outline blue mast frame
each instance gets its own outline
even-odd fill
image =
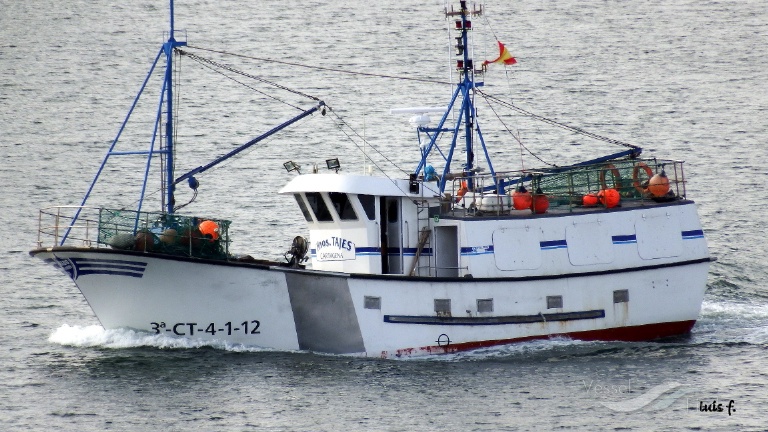
[[[110,156],[127,155],[147,155],[147,160],[143,184],[137,210],[137,219],[143,203],[147,184],[147,180],[152,158],[156,153],[166,156],[166,185],[170,186],[165,190],[166,211],[173,213],[173,90],[172,86],[173,54],[175,48],[188,45],[187,43],[176,41],[174,35],[175,30],[174,19],[174,1],[170,0],[170,30],[169,37],[158,53],[117,134],[103,160],[70,224],[63,235],[59,244],[64,245],[73,227],[77,221]],[[166,62],[165,71],[155,124],[155,132],[151,141],[149,150],[143,151],[113,151],[119,140],[160,59],[165,54]],[[166,108],[166,130],[165,147],[155,152],[155,138],[162,114],[162,109],[164,101]]]
[[[459,133],[463,124],[464,134],[464,144],[466,156],[462,171],[462,175],[468,178],[469,188],[473,188],[474,166],[474,134],[476,130],[489,169],[494,180],[494,188],[500,189],[495,180],[495,171],[475,116],[476,112],[473,99],[474,95],[474,89],[483,85],[474,81],[475,70],[468,46],[468,32],[471,28],[471,21],[468,19],[470,12],[466,7],[466,2],[462,1],[460,12],[446,11],[446,16],[460,16],[460,21],[456,22],[460,35],[457,39],[457,48],[462,58],[458,63],[461,79],[456,88],[449,104],[437,127],[437,128],[418,127],[419,133],[424,132],[430,138],[427,146],[414,173],[418,174],[425,170],[428,158],[431,153],[440,134],[444,132],[452,132],[453,136],[444,167],[439,183],[440,192],[444,192],[447,177],[450,172],[451,165]],[[449,129],[444,127],[449,114],[453,109],[459,96],[462,98],[457,120],[453,128]],[[472,13],[478,14],[482,11],[473,11]]]
[[[325,103],[320,101],[313,107],[271,129],[265,133],[207,164],[191,170],[177,179],[174,178],[174,149],[173,56],[176,49],[187,45],[186,41],[175,40],[174,1],[170,0],[170,33],[167,41],[163,43],[126,116],[122,123],[86,193],[58,245],[63,246],[68,238],[108,161],[111,156],[132,155],[146,155],[147,159],[136,214],[134,229],[137,229],[147,187],[148,179],[153,156],[158,155],[166,159],[162,175],[164,184],[163,205],[165,213],[174,214],[174,195],[176,184],[185,179],[190,178],[195,174],[203,172],[298,121],[318,111],[325,115]],[[156,113],[153,133],[148,150],[114,151],[123,132],[160,60],[165,55],[165,70]],[[158,135],[158,129],[162,126],[163,108],[165,108],[165,124],[164,141],[159,150],[154,149]]]

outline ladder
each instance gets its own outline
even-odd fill
[[[408,274],[410,276],[415,276],[418,268],[420,268],[418,264],[425,246],[431,243],[432,232],[429,221],[429,209],[427,200],[422,199],[414,201],[417,208],[417,231],[419,231],[419,238],[416,252]],[[427,266],[421,266],[428,268],[431,276],[431,257]]]

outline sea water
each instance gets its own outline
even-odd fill
[[[410,360],[385,360],[267,350],[220,343],[205,343],[123,330],[103,330],[70,279],[27,254],[37,243],[37,209],[54,204],[78,204],[166,36],[169,12],[164,2],[5,1],[0,2],[0,130],[2,202],[0,291],[3,304],[0,325],[0,430],[329,430],[764,430],[768,421],[768,272],[765,258],[768,104],[768,9],[762,1],[656,1],[634,2],[576,1],[488,1],[472,35],[476,61],[495,58],[497,37],[519,61],[512,67],[490,65],[483,90],[536,114],[644,147],[646,155],[685,160],[687,196],[696,201],[712,255],[718,259],[711,267],[702,314],[690,336],[659,343],[584,342],[555,339]],[[308,1],[226,2],[192,0],[175,2],[177,36],[193,47],[186,50],[299,92],[288,92],[241,75],[213,73],[190,57],[182,57],[179,81],[177,172],[183,172],[207,162],[315,103],[301,94],[322,98],[333,110],[332,115],[317,115],[202,176],[198,196],[183,212],[232,219],[233,252],[279,260],[295,235],[307,235],[295,202],[274,193],[295,174],[284,172],[281,163],[293,159],[306,169],[338,156],[344,172],[382,171],[394,177],[414,169],[419,147],[405,116],[389,114],[389,108],[445,105],[451,93],[448,45],[453,42],[441,1],[345,2]],[[477,102],[495,164],[511,170],[541,164],[508,135],[512,133],[543,161],[563,165],[621,149],[506,113],[498,113],[506,128],[491,128],[500,121],[483,100]],[[105,169],[112,182],[94,192],[93,205],[134,206],[142,161],[115,157]],[[148,148],[155,92],[138,109],[121,142],[123,150]],[[193,193],[180,187],[177,202],[188,202]],[[238,53],[245,57],[231,57],[199,48]]]

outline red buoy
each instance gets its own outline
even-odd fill
[[[543,193],[540,187],[533,196],[531,207],[531,210],[536,214],[542,214],[546,212],[549,206],[549,202],[547,196]]]

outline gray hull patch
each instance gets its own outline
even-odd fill
[[[339,354],[365,352],[365,347],[346,278],[338,277],[325,277],[294,273],[286,273],[286,280],[297,333],[299,349]]]

